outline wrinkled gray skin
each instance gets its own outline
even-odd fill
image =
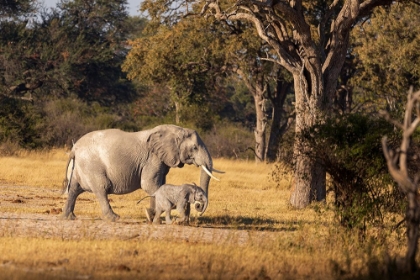
[[[154,224],[160,224],[160,216],[164,211],[166,215],[165,218],[167,226],[168,225],[172,224],[171,215],[171,210],[176,209],[180,216],[177,223],[184,224],[188,224],[189,222],[191,204],[194,204],[195,208],[198,212],[203,212],[207,209],[208,202],[206,193],[200,188],[194,185],[186,184],[179,186],[167,184],[164,184],[151,196],[155,198],[156,203],[155,214],[153,221]]]
[[[67,169],[67,175],[64,181],[63,192],[68,192],[68,197],[63,209],[63,219],[75,219],[74,210],[77,197],[82,193],[86,191],[94,193],[100,204],[103,219],[114,221],[120,217],[113,212],[107,197],[108,194],[126,194],[141,188],[150,195],[155,193],[161,185],[165,184],[167,174],[170,168],[177,167],[182,167],[186,164],[203,165],[211,172],[212,168],[212,159],[205,145],[196,131],[172,125],[161,125],[149,130],[134,132],[126,132],[116,129],[111,129],[91,132],[80,138],[74,145],[70,153]],[[201,169],[200,186],[207,195],[210,177]],[[154,214],[154,199],[151,199],[149,213]]]

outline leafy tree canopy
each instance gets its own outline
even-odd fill
[[[0,0],[0,18],[6,17],[9,18],[16,18],[23,15],[31,13],[36,11],[36,0]]]
[[[392,110],[398,109],[398,106],[405,104],[406,93],[411,85],[415,88],[420,88],[420,54],[419,50],[420,42],[420,6],[416,4],[412,4],[402,5],[397,3],[388,7],[382,7],[374,11],[372,18],[360,25],[354,30],[353,37],[355,45],[354,52],[358,61],[357,73],[353,80],[353,84],[361,91],[365,93],[363,96],[370,100],[374,99],[376,104],[380,100],[386,100],[385,104]],[[383,108],[384,104],[377,104]]]
[[[201,17],[192,17],[181,21],[174,25],[155,25],[152,21],[141,37],[128,41],[131,48],[123,65],[123,70],[128,72],[129,79],[142,81],[150,85],[157,84],[167,87],[170,91],[171,100],[177,111],[177,122],[186,117],[180,115],[182,110],[195,111],[191,106],[201,106],[201,109],[194,112],[199,114],[191,117],[196,118],[202,114],[209,116],[213,114],[216,109],[219,97],[216,96],[221,92],[216,89],[216,73],[220,73],[224,64],[225,55],[223,41],[223,37],[218,36],[217,30]]]
[[[124,101],[129,99],[133,92],[125,78],[120,68],[126,53],[124,42],[128,35],[126,24],[128,16],[126,9],[126,0],[101,1],[96,0],[63,0],[50,12],[43,11],[40,15],[40,20],[34,22],[28,27],[25,22],[14,21],[2,24],[2,33],[0,37],[3,47],[0,59],[5,67],[0,70],[3,81],[0,85],[4,93],[13,98],[46,99],[75,95],[87,101],[97,101],[103,104],[109,104],[119,100]]]

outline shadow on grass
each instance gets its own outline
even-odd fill
[[[191,225],[194,225],[205,228],[220,228],[224,229],[247,230],[270,231],[272,232],[291,231],[296,231],[299,227],[299,223],[295,222],[283,222],[267,218],[252,217],[240,216],[235,217],[226,215],[220,215],[222,216],[208,217],[197,217],[192,219]]]

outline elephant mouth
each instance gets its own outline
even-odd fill
[[[176,166],[180,168],[184,167],[184,163],[182,162],[181,162]]]
[[[200,166],[198,165],[197,164],[194,159],[195,158],[186,158],[183,162],[190,165],[193,164],[197,166]]]

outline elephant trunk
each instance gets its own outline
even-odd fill
[[[203,211],[200,213],[202,214],[204,213],[208,205],[209,195],[209,188],[210,176],[202,167],[200,177],[200,187],[205,193],[207,197],[207,199],[203,208]],[[206,148],[203,148],[201,152],[201,157],[203,160],[200,165],[206,168],[210,173],[213,167],[212,159]]]
[[[206,211],[208,204],[208,200],[206,196],[203,200],[204,201],[196,201],[194,207],[195,205],[195,210],[199,212],[200,212],[200,216]]]
[[[208,204],[208,199],[206,199],[204,203],[203,209],[200,215],[201,215],[206,211]]]
[[[203,189],[207,196],[208,196],[208,189],[211,176],[202,168],[201,170],[200,179],[200,187]],[[207,160],[203,162],[202,166],[203,168],[204,167],[209,171],[211,172],[212,168],[212,160],[210,156],[209,154]]]

